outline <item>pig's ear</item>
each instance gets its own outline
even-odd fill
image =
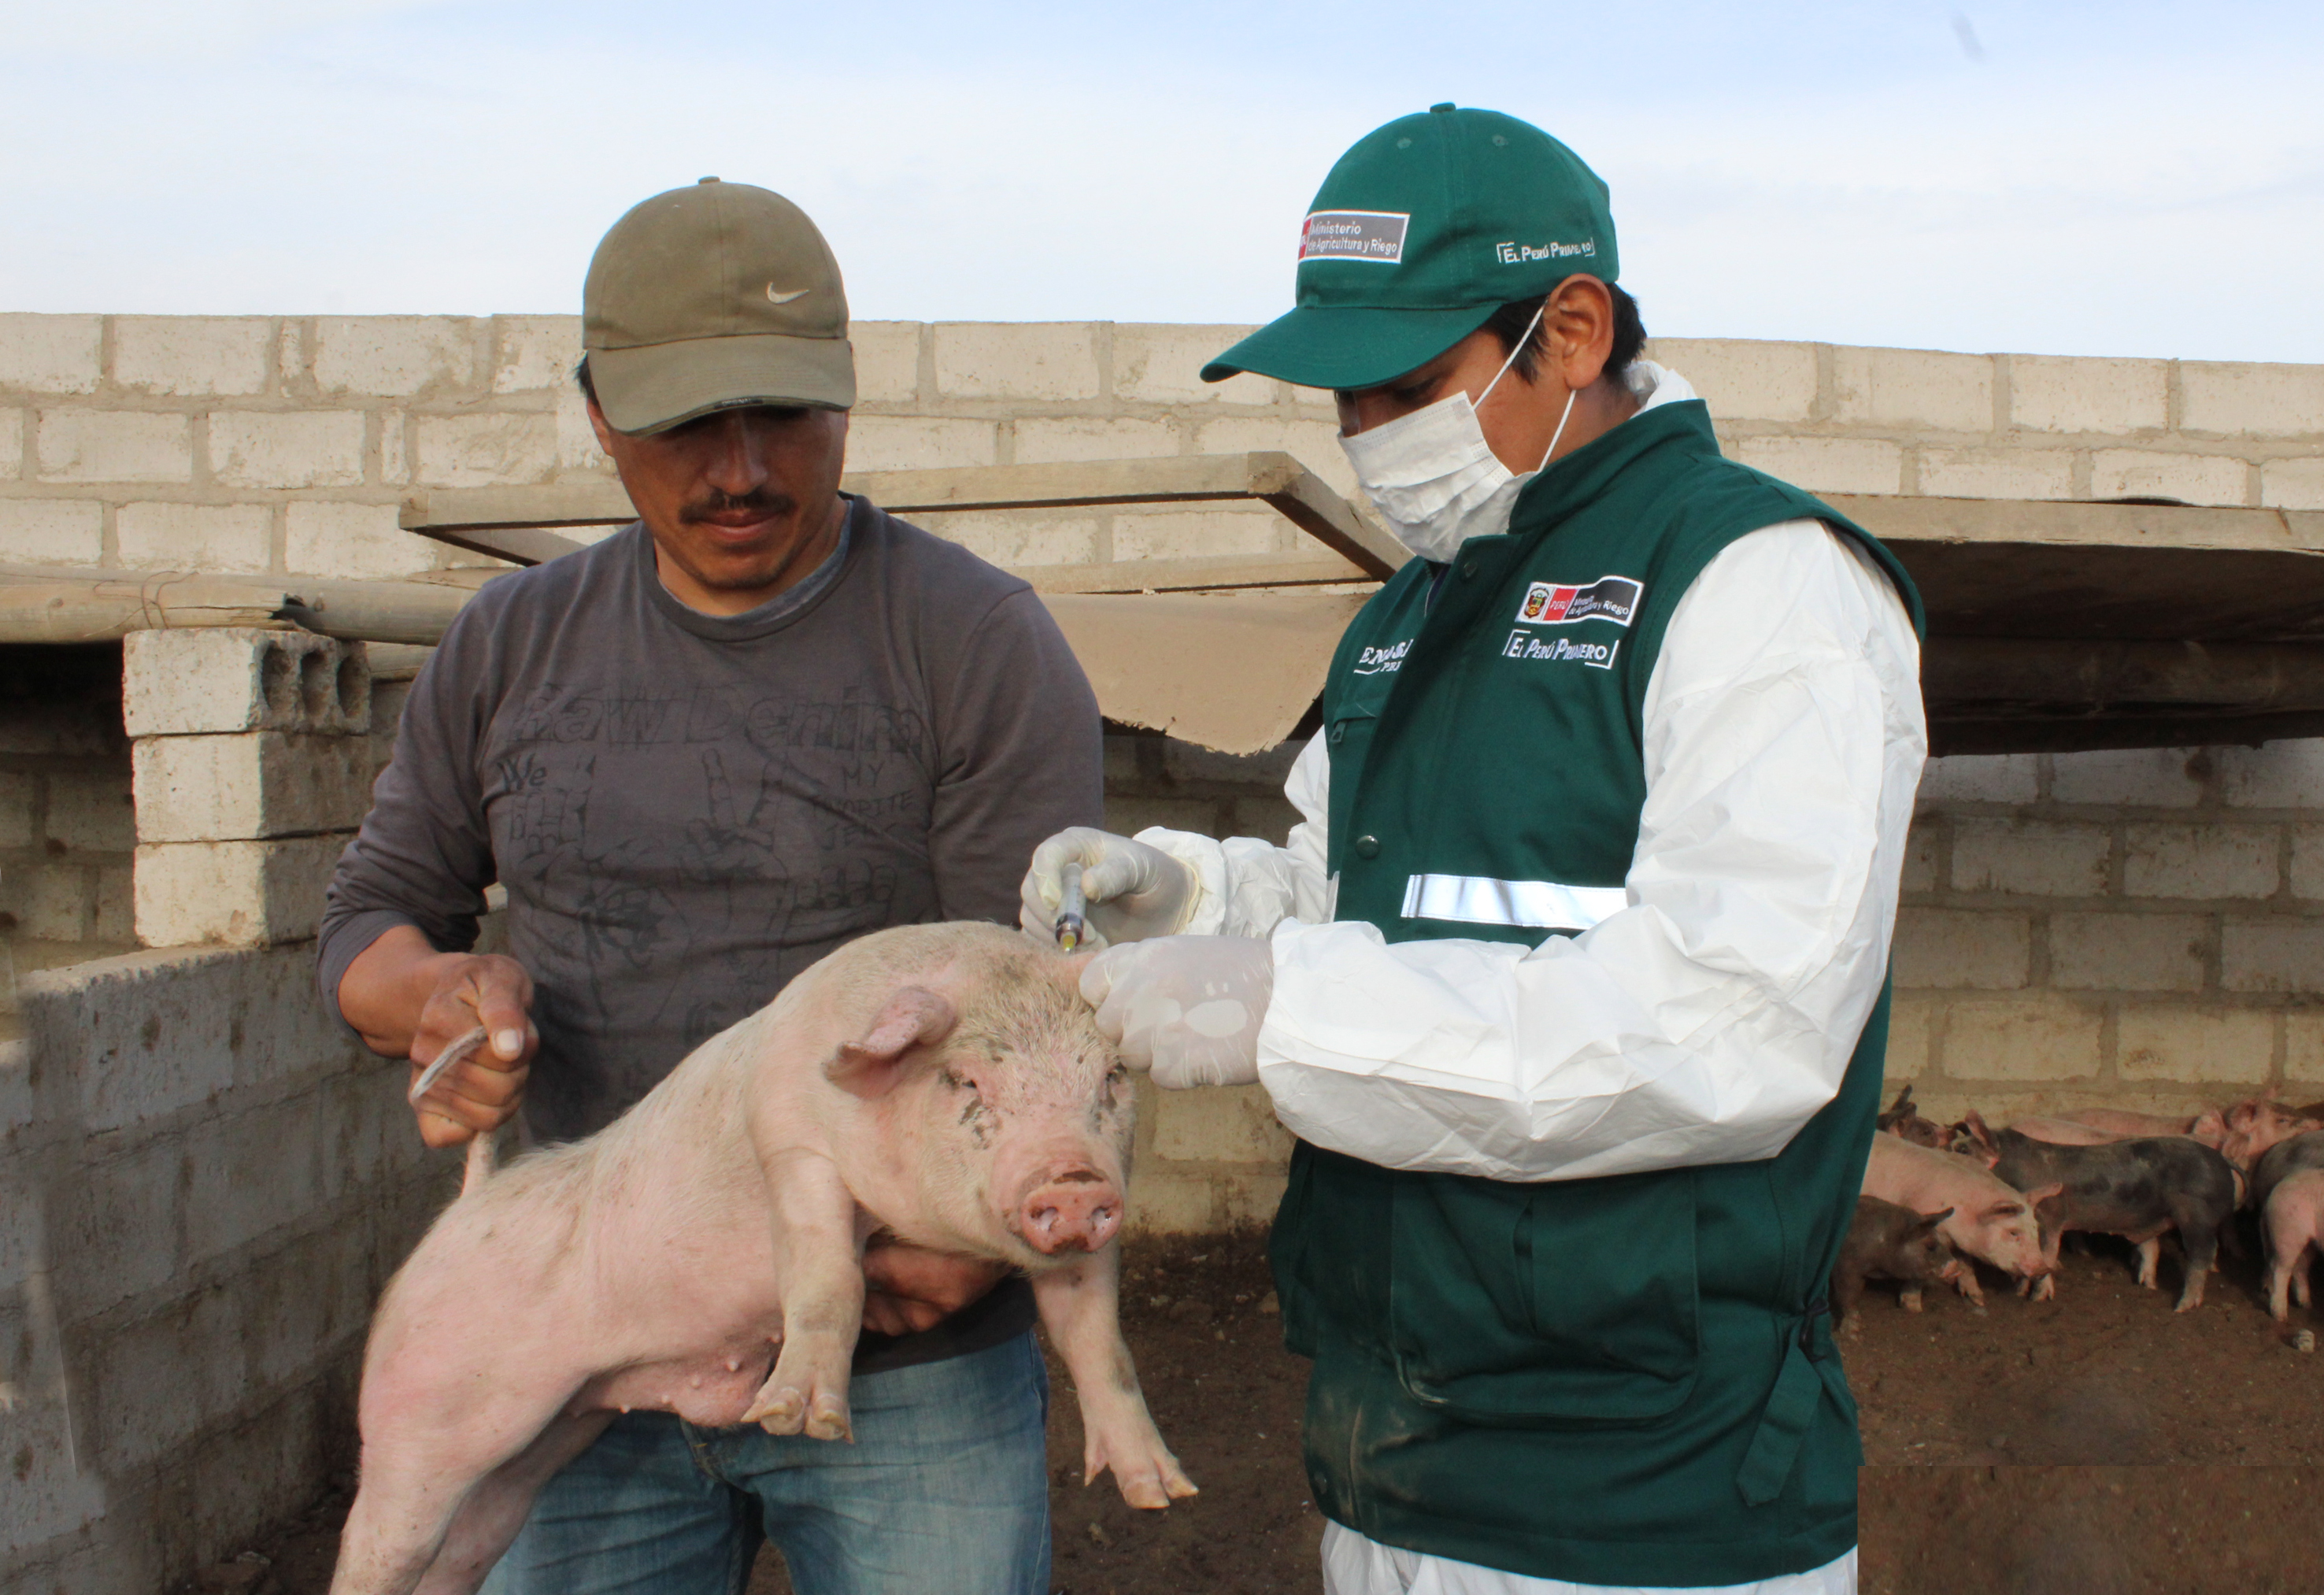
[[[875,1098],[893,1089],[902,1076],[904,1056],[914,1047],[933,1045],[949,1034],[958,1020],[956,1011],[945,996],[914,985],[899,991],[886,1004],[863,1040],[844,1042],[825,1067],[825,1077],[840,1088],[864,1099]]]
[[[1941,1211],[1923,1215],[1915,1227],[1916,1231],[1933,1231],[1952,1215],[1956,1209],[1950,1207]]]
[[[2040,1204],[2062,1194],[2065,1187],[2062,1183],[2052,1183],[2027,1190],[2023,1194],[2025,1204],[2031,1209],[2038,1209]]]

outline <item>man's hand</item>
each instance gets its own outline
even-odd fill
[[[517,961],[497,954],[438,954],[415,927],[401,925],[384,933],[352,963],[338,986],[341,1011],[375,1053],[410,1060],[412,1083],[446,1047],[481,1025],[486,1031],[485,1044],[439,1078],[415,1108],[422,1140],[431,1148],[451,1147],[500,1129],[520,1107],[530,1062],[539,1046],[538,1032],[529,1018],[534,983]]]
[[[867,1249],[862,1265],[868,1288],[862,1315],[864,1329],[890,1336],[924,1332],[991,1292],[1010,1271],[1003,1264],[945,1255],[896,1242]]]
[[[1190,865],[1151,845],[1091,827],[1070,827],[1047,838],[1035,851],[1020,887],[1020,927],[1044,945],[1054,945],[1054,927],[1066,870],[1080,869],[1087,904],[1085,948],[1093,949],[1176,933],[1187,921],[1196,906],[1198,881]]]
[[[1097,1025],[1132,1069],[1150,1069],[1155,1083],[1165,1089],[1252,1083],[1258,1080],[1258,1039],[1271,997],[1275,967],[1271,943],[1262,939],[1228,936],[1174,936],[1109,948],[1092,960],[1080,975],[1079,992],[1094,1008]]]

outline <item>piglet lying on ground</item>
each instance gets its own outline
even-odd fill
[[[1969,1157],[1910,1143],[1892,1134],[1875,1134],[1861,1193],[1921,1213],[1949,1210],[1937,1231],[1956,1252],[1982,1260],[2022,1280],[2043,1277],[2054,1268],[2054,1258],[2045,1258],[2032,1203],[2056,1191],[2021,1193]],[[1963,1263],[1954,1279],[1959,1290],[1981,1307],[1984,1302],[1973,1268]]]
[[[2117,1234],[2138,1246],[2140,1286],[2154,1288],[2161,1235],[2176,1229],[2185,1258],[2185,1277],[2176,1311],[2199,1307],[2221,1240],[2233,1248],[2236,1185],[2234,1171],[2221,1154],[2184,1136],[2167,1136],[2089,1146],[2063,1146],[2031,1139],[2015,1129],[1991,1131],[1973,1111],[1966,1121],[1979,1148],[1978,1157],[2002,1179],[2026,1191],[2041,1219],[2045,1260],[2052,1266],[2033,1293],[2039,1301],[2054,1295],[2054,1272],[2060,1240],[2067,1231]]]
[[[1854,1311],[1868,1277],[1901,1281],[1900,1302],[1907,1312],[1923,1311],[1923,1286],[1956,1278],[1962,1267],[1938,1231],[1951,1215],[1950,1208],[1926,1214],[1872,1196],[1861,1196],[1833,1272],[1830,1290],[1832,1317],[1851,1335],[1861,1324]]]
[[[702,1426],[756,1421],[771,1432],[835,1441],[850,1434],[848,1381],[863,1300],[862,1246],[876,1231],[931,1251],[1001,1260],[1030,1272],[1042,1319],[1077,1388],[1085,1428],[1087,1476],[1110,1467],[1130,1504],[1158,1508],[1194,1490],[1148,1417],[1117,1321],[1116,1248],[1134,1112],[1130,1081],[1074,989],[1079,965],[995,926],[899,927],[848,945],[801,974],[773,1004],[701,1046],[632,1111],[595,1137],[521,1159],[450,1207],[384,1293],[372,1332],[361,1392],[361,1486],[346,1528],[332,1595],[473,1592],[518,1530],[540,1486],[628,1409],[669,1410]]]
[[[2310,1262],[2315,1252],[2324,1249],[2324,1131],[2309,1131],[2278,1143],[2260,1158],[2253,1176],[2253,1198],[2262,1213],[2262,1229],[2268,1255],[2267,1286],[2271,1314],[2281,1323],[2287,1318],[2292,1296],[2304,1308],[2310,1304]]]

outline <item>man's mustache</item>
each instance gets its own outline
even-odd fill
[[[687,522],[706,521],[714,516],[746,512],[758,519],[771,519],[788,514],[797,510],[797,501],[786,493],[769,488],[737,495],[716,491],[687,503],[680,512],[679,520]]]

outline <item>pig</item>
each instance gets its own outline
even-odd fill
[[[1877,1128],[1917,1145],[1934,1148],[1945,1145],[1945,1128],[1921,1116],[1913,1102],[1913,1083],[1907,1083],[1889,1108],[1877,1117]]]
[[[1868,1277],[1880,1277],[1902,1282],[1901,1304],[1908,1313],[1923,1311],[1923,1286],[1955,1279],[1962,1268],[1938,1231],[1952,1213],[1950,1207],[1925,1215],[1872,1196],[1860,1196],[1831,1281],[1830,1298],[1833,1320],[1852,1336],[1859,1331],[1860,1318],[1854,1312]]]
[[[2254,1201],[2262,1212],[2262,1231],[2269,1259],[2266,1285],[2270,1313],[2279,1323],[2288,1319],[2291,1296],[2304,1309],[2310,1305],[2310,1265],[2314,1252],[2324,1249],[2324,1130],[2310,1130],[2277,1143],[2259,1159],[2253,1176]]]
[[[369,1339],[360,1396],[361,1470],[331,1595],[474,1592],[519,1529],[540,1487],[622,1411],[667,1410],[702,1426],[758,1423],[772,1433],[839,1441],[851,1435],[848,1380],[863,1299],[862,1250],[874,1234],[936,1252],[997,1260],[1030,1273],[1041,1318],[1076,1388],[1085,1427],[1085,1482],[1109,1468],[1131,1505],[1157,1508],[1195,1492],[1149,1417],[1118,1322],[1116,1265],[1135,1108],[1128,1074],[1075,989],[1081,962],[994,925],[899,927],[848,944],[802,973],[771,1004],[700,1046],[631,1111],[593,1138],[523,1157],[452,1203],[383,1295]]]
[[[2021,1280],[2041,1277],[2054,1268],[2054,1258],[2045,1258],[2032,1203],[2055,1190],[2032,1194],[2016,1191],[1977,1162],[1959,1155],[1907,1142],[1894,1135],[1874,1135],[1862,1193],[1919,1212],[1950,1210],[1937,1230],[1955,1252],[1982,1260]],[[1981,1307],[1984,1300],[1973,1268],[1963,1264],[1954,1280],[1961,1293]]]
[[[2093,1108],[2055,1115],[2060,1120],[2110,1132],[2114,1139],[2136,1139],[2191,1134],[2196,1120],[2187,1116],[2165,1116],[2115,1109]]]
[[[2103,1144],[2128,1138],[2118,1132],[2061,1117],[2034,1117],[2015,1120],[2008,1128],[2031,1139],[2056,1145],[2084,1146]],[[1974,1148],[1976,1136],[1965,1121],[1959,1127],[1960,1146]]]
[[[2221,1154],[2185,1136],[2143,1138],[2093,1146],[2061,1146],[2035,1139],[2013,1129],[1991,1131],[1973,1111],[1968,1118],[1983,1161],[2000,1178],[2027,1192],[2041,1221],[2045,1259],[2052,1267],[2034,1287],[2034,1300],[2052,1299],[2060,1239],[2069,1231],[2118,1234],[2138,1247],[2140,1286],[2155,1289],[2161,1235],[2175,1229],[2180,1233],[2186,1273],[2175,1311],[2187,1312],[2201,1305],[2206,1280],[2223,1239],[2233,1250],[2236,1188],[2234,1171]]]
[[[2215,1147],[2236,1166],[2249,1172],[2266,1152],[2280,1142],[2324,1128],[2324,1120],[2287,1108],[2264,1094],[2201,1116],[2193,1132],[2207,1144]],[[2218,1139],[2205,1133],[2215,1115],[2218,1121]]]

